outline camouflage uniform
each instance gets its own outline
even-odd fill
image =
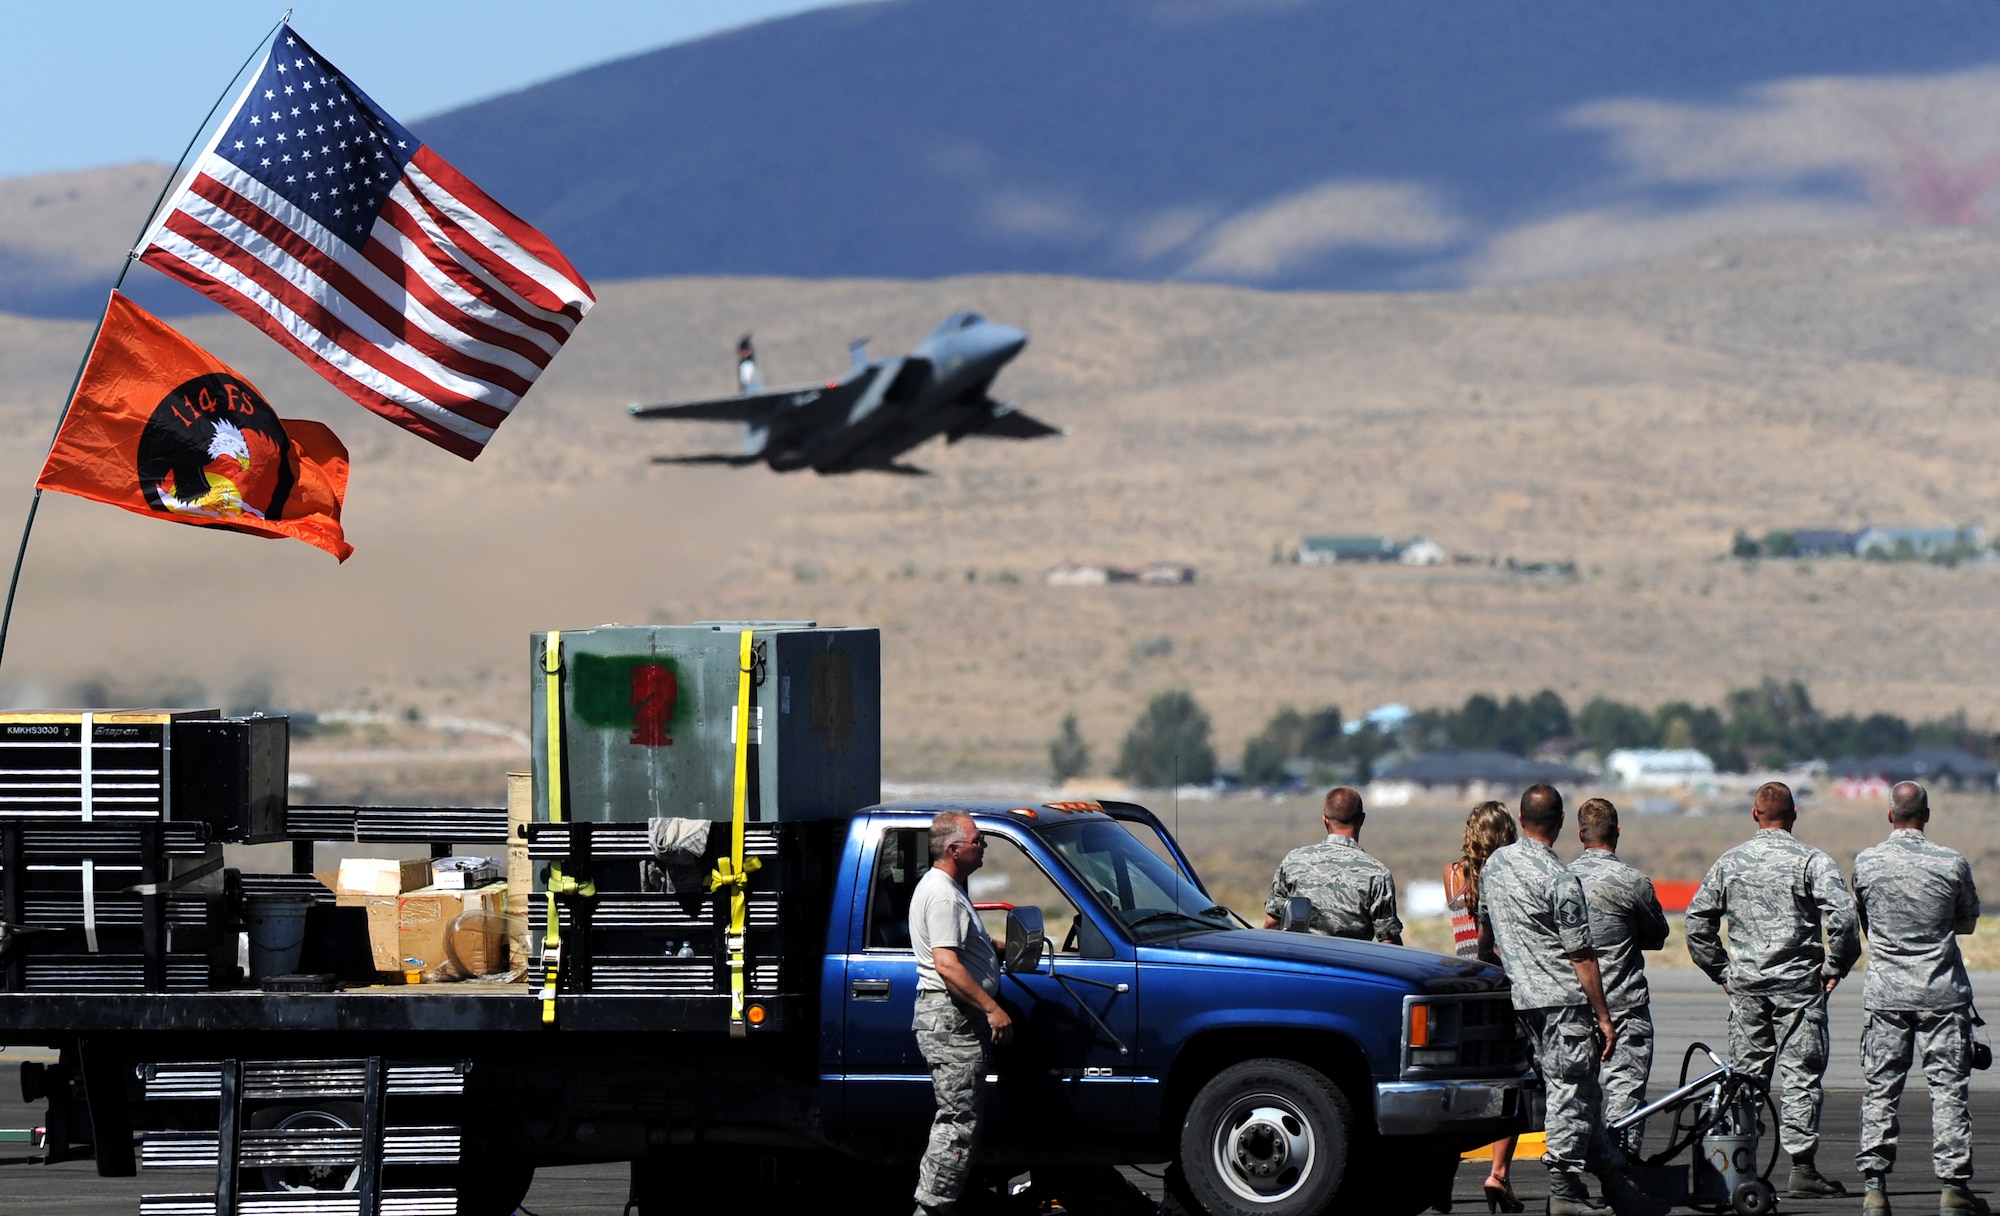
[[[1530,1044],[1546,1090],[1546,1152],[1542,1160],[1549,1169],[1573,1174],[1586,1168],[1601,1174],[1626,1163],[1605,1133],[1598,1070],[1597,1022],[1569,957],[1594,952],[1589,905],[1578,876],[1566,869],[1548,844],[1526,837],[1493,852],[1480,876],[1480,916],[1491,925],[1495,944],[1510,981],[1518,1021]]]
[[[912,1024],[919,1049],[931,1072],[937,1109],[920,1167],[915,1199],[928,1210],[953,1208],[962,1194],[981,1127],[982,1105],[991,1049],[991,1025],[979,1010],[952,997],[935,968],[934,948],[952,948],[968,979],[992,996],[999,988],[998,954],[965,890],[934,866],[919,882],[909,907],[912,947],[918,961],[918,989]]]
[[[1966,857],[1907,827],[1857,856],[1853,888],[1871,951],[1863,988],[1864,1026],[1861,1043],[1865,1087],[1857,1168],[1866,1173],[1893,1170],[1899,1132],[1898,1108],[1914,1053],[1920,1058],[1932,1099],[1933,1163],[1937,1178],[1946,1183],[1968,1181],[1972,1175],[1969,1106],[1973,994],[1954,933],[1955,923],[1979,916],[1979,899]]]
[[[1780,1144],[1796,1159],[1811,1159],[1817,1148],[1827,1054],[1827,1018],[1823,979],[1846,975],[1860,956],[1859,928],[1854,901],[1833,859],[1781,829],[1764,829],[1720,857],[1703,880],[1685,915],[1687,945],[1696,965],[1731,992],[1730,1054],[1734,1062],[1769,1078],[1779,1072]],[[1721,940],[1720,923],[1726,915],[1730,923],[1728,949]]]
[[[1314,910],[1308,927],[1313,934],[1369,940],[1400,939],[1404,927],[1397,914],[1394,878],[1386,864],[1366,853],[1354,837],[1330,833],[1324,842],[1295,849],[1288,853],[1275,871],[1265,911],[1272,916],[1281,916],[1285,900],[1298,895],[1308,899]]]
[[[930,1069],[935,1095],[936,1111],[921,1164],[916,1200],[927,1208],[945,1208],[955,1204],[964,1191],[979,1127],[990,1049],[989,1031],[985,1018],[965,1008],[946,993],[919,992],[913,1022],[920,1052]]]
[[[1606,1126],[1644,1107],[1654,1048],[1654,1034],[1642,951],[1662,948],[1668,936],[1668,925],[1652,883],[1646,875],[1619,860],[1613,851],[1588,847],[1569,867],[1582,883],[1588,905],[1591,936],[1596,949],[1606,1000],[1616,1030],[1612,1056],[1598,1066]],[[1633,1156],[1643,1141],[1643,1123],[1616,1138],[1628,1156]]]

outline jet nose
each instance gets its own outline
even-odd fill
[[[1028,337],[1024,331],[1013,327],[1002,325],[994,325],[994,345],[998,353],[1007,358],[1011,358],[1019,353],[1027,343]]]

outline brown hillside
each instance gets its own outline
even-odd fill
[[[1185,685],[1212,711],[1225,757],[1279,704],[1453,703],[1475,689],[1707,701],[1765,674],[1806,679],[1824,706],[2000,720],[2000,652],[1988,615],[2000,569],[1824,562],[1747,566],[1718,558],[1735,528],[1883,523],[2000,525],[2000,356],[1993,342],[2000,239],[1929,232],[1744,243],[1582,284],[1454,296],[1352,296],[1012,277],[920,282],[655,281],[612,285],[548,377],[479,463],[469,466],[366,416],[233,317],[191,322],[187,331],[248,373],[285,411],[334,422],[355,453],[346,567],[307,547],[172,527],[59,496],[45,501],[1,680],[16,700],[53,701],[90,676],[133,698],[194,681],[216,696],[265,680],[295,706],[401,708],[524,721],[526,634],[536,627],[743,615],[882,625],[890,770],[898,776],[1039,775],[1057,719],[1075,709],[1104,766],[1148,693]],[[1033,342],[996,390],[1072,434],[1031,444],[972,442],[914,453],[934,478],[843,478],[649,466],[648,453],[734,444],[731,432],[631,422],[623,403],[729,391],[733,339],[751,329],[774,383],[837,374],[847,338],[872,333],[877,353],[903,348],[960,305],[1027,327]],[[87,326],[0,318],[0,486],[13,488],[17,521]],[[1270,564],[1303,533],[1424,533],[1456,553],[1576,561],[1578,577],[1533,577],[1490,567],[1319,569]],[[1065,560],[1130,564],[1160,557],[1198,566],[1194,587],[1046,588],[1041,571]]]

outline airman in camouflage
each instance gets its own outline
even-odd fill
[[[1730,995],[1730,1054],[1734,1062],[1769,1078],[1779,1076],[1780,1141],[1793,1160],[1786,1193],[1796,1198],[1846,1195],[1843,1184],[1821,1176],[1815,1165],[1827,1057],[1827,996],[1853,966],[1861,953],[1855,902],[1831,857],[1790,834],[1798,814],[1790,788],[1774,781],[1759,788],[1751,814],[1760,830],[1748,841],[1724,853],[1706,874],[1685,916],[1686,939],[1692,960]],[[1725,916],[1729,921],[1729,943],[1725,949],[1719,928]]]
[[[1619,859],[1615,852],[1620,834],[1617,808],[1607,800],[1593,797],[1579,806],[1578,835],[1585,849],[1569,866],[1583,886],[1606,1001],[1616,1030],[1612,1054],[1598,1068],[1606,1127],[1644,1107],[1655,1045],[1643,952],[1663,948],[1669,929],[1651,879]],[[1636,1157],[1643,1142],[1643,1123],[1613,1136],[1628,1157]]]
[[[972,818],[962,811],[944,811],[935,816],[928,832],[932,866],[916,884],[909,910],[911,942],[918,966],[917,992],[912,1025],[919,1050],[931,1073],[936,1109],[925,1153],[919,1163],[915,1216],[942,1216],[956,1211],[982,1129],[984,1085],[992,1046],[1006,1043],[1012,1036],[1012,1018],[996,999],[1000,976],[998,955],[967,892],[967,881],[983,864],[986,842]]]
[[[1895,1164],[1899,1131],[1898,1109],[1913,1057],[1919,1057],[1932,1100],[1933,1166],[1943,1188],[1940,1211],[1972,1213],[1986,1208],[1968,1189],[1973,1172],[1969,1107],[1973,994],[1955,935],[1973,933],[1981,907],[1968,862],[1962,854],[1929,840],[1924,830],[1930,816],[1926,791],[1913,781],[1895,786],[1888,817],[1892,830],[1887,840],[1860,853],[1854,866],[1854,894],[1871,953],[1863,987],[1864,1026],[1861,1043],[1864,1080],[1860,1148],[1855,1162],[1866,1178],[1863,1212],[1887,1216],[1886,1176]]]
[[[1275,870],[1267,903],[1265,928],[1278,928],[1285,900],[1303,895],[1313,906],[1308,930],[1315,934],[1401,944],[1403,926],[1397,914],[1394,878],[1387,865],[1360,849],[1359,837],[1365,816],[1361,795],[1350,787],[1336,787],[1325,796],[1323,814],[1326,840],[1290,851]]]
[[[1586,895],[1579,877],[1563,865],[1552,849],[1564,822],[1562,798],[1552,787],[1537,784],[1524,794],[1520,804],[1521,839],[1492,853],[1479,879],[1482,950],[1495,949],[1510,979],[1517,1020],[1530,1043],[1546,1095],[1545,1121],[1551,1216],[1567,1216],[1604,1211],[1604,1205],[1591,1198],[1580,1175],[1586,1168],[1596,1173],[1618,1213],[1664,1213],[1665,1207],[1645,1198],[1624,1178],[1625,1157],[1606,1135],[1597,1070],[1615,1043],[1615,1029],[1606,1003]]]

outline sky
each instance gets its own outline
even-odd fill
[[[164,4],[157,0],[6,0],[0,5],[7,31],[0,53],[0,178],[137,161],[173,162],[232,73],[286,9],[282,0],[205,0]],[[297,0],[292,26],[399,120],[408,122],[595,64],[824,4],[826,0],[476,0]]]

